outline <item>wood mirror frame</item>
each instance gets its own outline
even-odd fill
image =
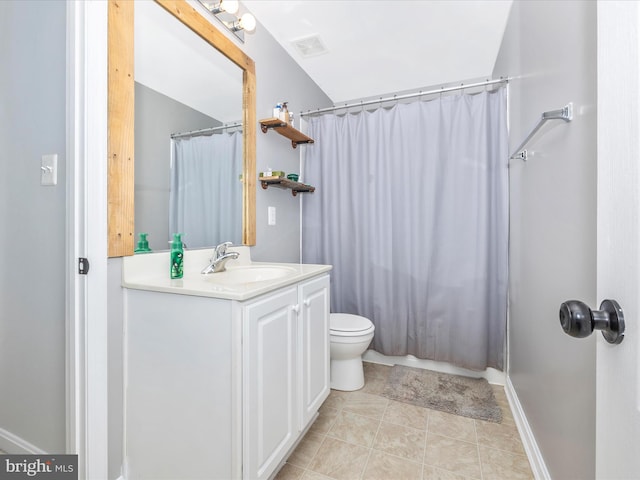
[[[127,0],[110,0],[108,7],[108,167],[107,178],[108,200],[108,257],[133,256],[135,243],[134,218],[134,50],[133,46],[134,26],[134,2]],[[256,124],[255,103],[255,63],[246,54],[190,5],[183,0],[154,0],[161,6],[214,48],[243,70],[243,203],[242,242],[246,245],[255,245],[255,205],[256,185],[255,162]]]

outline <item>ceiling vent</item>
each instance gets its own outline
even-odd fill
[[[291,43],[300,54],[304,58],[316,56],[329,52],[318,35],[314,35],[312,36],[306,37],[290,41]]]

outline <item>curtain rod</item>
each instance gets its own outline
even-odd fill
[[[234,124],[221,125],[223,126],[210,127],[198,130],[190,131],[181,133],[177,133],[171,134],[171,139],[180,137],[193,136],[200,134],[203,134],[216,131],[218,130],[222,130],[230,128],[241,127],[243,123],[232,123]]]
[[[299,116],[306,116],[335,111],[341,109],[346,109],[354,107],[361,107],[374,104],[383,103],[389,101],[393,101],[434,94],[444,93],[453,91],[504,83],[508,83],[509,79],[507,77],[494,80],[487,80],[483,82],[479,82],[465,85],[465,84],[449,87],[444,87],[427,91],[421,91],[408,94],[396,95],[389,97],[372,100],[358,102],[337,106],[322,108],[315,110],[309,110],[305,112],[301,112]]]

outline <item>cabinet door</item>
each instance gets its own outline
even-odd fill
[[[329,318],[330,311],[329,298],[329,275],[321,277],[300,285],[301,321],[299,325],[300,350],[300,383],[302,399],[301,404],[300,428],[304,429],[311,420],[329,394],[330,389],[329,384],[330,361]]]
[[[298,293],[295,286],[248,304],[244,309],[244,382],[244,443],[243,474],[244,478],[259,479],[268,478],[291,447],[297,438],[296,377],[296,361]]]

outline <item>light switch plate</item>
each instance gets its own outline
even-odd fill
[[[268,206],[268,225],[272,226],[277,224],[276,223],[276,208],[272,206]]]
[[[42,156],[41,163],[41,186],[52,186],[57,185],[57,166],[58,154],[48,154]]]

